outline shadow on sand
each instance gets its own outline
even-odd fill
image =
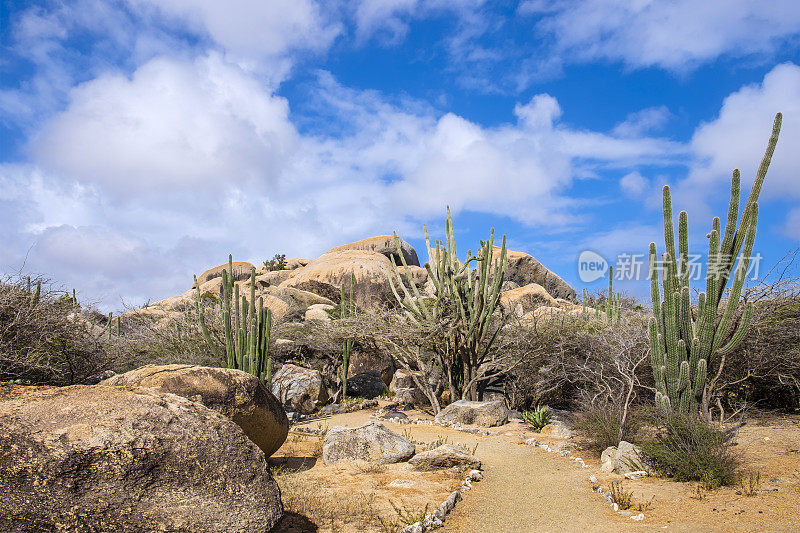
[[[289,512],[285,512],[282,518],[273,528],[269,533],[315,533],[318,531],[318,527],[309,519],[305,516],[295,513]]]

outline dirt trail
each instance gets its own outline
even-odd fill
[[[429,442],[445,438],[451,443],[461,443],[471,448],[478,444],[476,454],[483,464],[484,480],[475,484],[445,523],[444,531],[456,533],[481,532],[575,532],[657,531],[685,532],[800,531],[796,518],[800,502],[800,455],[797,444],[800,440],[800,417],[782,416],[752,422],[740,431],[737,448],[745,461],[745,468],[761,473],[762,481],[756,497],[745,497],[735,486],[718,489],[697,499],[694,484],[673,482],[667,479],[651,478],[625,482],[625,487],[633,492],[635,502],[652,502],[641,523],[614,512],[601,496],[591,491],[589,475],[596,475],[602,487],[608,488],[613,480],[622,476],[599,472],[599,457],[583,455],[590,468],[582,468],[571,460],[538,448],[524,445],[519,435],[535,436],[517,421],[491,430],[501,432],[494,436],[479,436],[437,426],[384,424],[395,432],[408,434],[416,441]],[[310,427],[339,425],[356,426],[370,420],[368,410],[307,423]],[[430,418],[420,412],[409,412],[410,418]],[[558,440],[536,434],[536,438],[554,443]]]
[[[444,531],[462,532],[479,531],[507,532],[556,531],[612,532],[642,525],[613,513],[600,496],[591,492],[588,477],[593,469],[580,467],[573,461],[531,446],[525,446],[517,435],[525,429],[519,423],[512,423],[502,428],[503,435],[491,436],[480,436],[437,426],[413,425],[400,425],[384,422],[393,431],[410,433],[416,441],[432,441],[438,438],[447,438],[450,443],[458,442],[470,447],[478,445],[476,454],[483,464],[485,479],[475,484],[446,522]],[[307,424],[312,428],[320,424],[330,426],[338,425],[357,426],[369,420],[369,412],[354,412]]]

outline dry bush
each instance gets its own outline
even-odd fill
[[[96,317],[89,311],[83,311],[60,291],[56,291],[46,280],[32,280],[33,287],[41,282],[41,291],[37,299],[35,287],[29,290],[27,280],[8,278],[0,281],[0,381],[17,380],[34,384],[65,385],[80,383],[89,376],[107,367],[111,359],[105,348],[103,327],[93,327],[92,320]]]

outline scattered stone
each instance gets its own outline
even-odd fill
[[[444,444],[436,448],[420,453],[416,455],[409,460],[409,465],[416,470],[426,471],[456,467],[463,469],[478,469],[481,465],[480,461],[461,446],[449,444]]]
[[[102,381],[112,377],[116,375],[115,371],[110,370],[106,370],[91,375],[84,380],[82,384],[89,385],[94,385],[98,384]]]
[[[590,474],[589,481],[593,484],[599,483],[597,477],[593,474],[591,476]]]
[[[413,524],[408,526],[402,530],[401,529],[401,533],[424,533],[425,529],[424,531],[423,525],[421,522],[417,522]]]
[[[324,416],[330,416],[345,413],[347,409],[343,405],[339,404],[329,404],[322,407],[320,414]]]
[[[328,430],[323,445],[323,460],[327,463],[335,463],[353,461],[364,461],[375,464],[395,463],[408,460],[413,456],[415,449],[414,444],[406,438],[391,431],[378,422],[372,421],[355,428],[336,426]]]
[[[618,447],[609,447],[601,453],[601,472],[612,472],[620,474],[624,474],[636,471],[643,471],[644,464],[639,447],[626,441],[621,441]]]
[[[649,475],[647,471],[641,470],[637,470],[639,471],[634,471],[625,473],[624,476],[626,479],[635,480],[641,479],[648,476]]]
[[[400,422],[404,422],[408,421],[408,417],[404,413],[395,411],[389,411],[384,413],[376,416],[378,419],[382,420]]]
[[[617,512],[618,510],[619,512],[619,505],[617,503],[613,503],[612,505],[613,511]]]
[[[318,371],[304,368],[291,364],[285,364],[274,374],[272,382],[272,393],[284,404],[288,406],[294,411],[304,414],[311,414],[328,399],[328,394],[323,381],[322,374]]]
[[[469,472],[469,478],[473,481],[475,482],[480,481],[483,479],[483,474],[480,470],[474,469]]]
[[[472,424],[485,427],[491,427],[505,424],[508,420],[508,410],[502,400],[481,402],[473,401],[459,400],[450,404],[436,415],[435,419],[436,423],[443,425],[460,424]]]
[[[631,516],[631,519],[636,521],[640,521],[644,519],[644,514],[642,513],[637,514],[639,515]]]
[[[150,531],[154,530],[194,532],[217,531],[269,532],[283,514],[279,488],[271,476],[265,455],[232,420],[216,411],[182,397],[142,387],[100,386],[38,387],[0,384],[0,531]]]
[[[619,511],[619,514],[625,516],[630,516],[632,513],[629,511]]]
[[[553,422],[546,425],[541,429],[540,434],[545,435],[549,435],[555,437],[563,438],[567,439],[573,437],[573,432],[561,422]]]

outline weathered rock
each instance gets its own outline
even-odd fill
[[[481,467],[481,462],[467,450],[460,446],[449,444],[443,444],[437,448],[417,454],[409,460],[409,464],[416,470],[426,471],[431,470],[443,469],[455,467],[461,469],[477,469]]]
[[[505,274],[505,280],[516,282],[522,286],[532,283],[540,284],[553,298],[563,298],[572,302],[576,301],[576,291],[556,274],[546,268],[537,260],[527,253],[507,250],[507,264]],[[499,253],[499,248],[495,246],[495,253]]]
[[[251,271],[256,267],[248,262],[244,262],[236,261],[232,263],[232,267],[234,280],[243,280],[249,278],[251,275]],[[223,270],[228,270],[229,265],[227,262],[223,264],[207,270],[198,276],[197,277],[198,284],[202,284],[216,278],[221,278]]]
[[[357,348],[351,355],[349,365],[349,371],[352,375],[370,371],[379,373],[382,380],[388,386],[392,381],[395,371],[395,366],[393,358],[389,353],[378,350],[368,350],[361,348]]]
[[[375,371],[367,371],[348,377],[347,384],[347,396],[371,399],[381,395],[388,389],[383,381],[379,372]]]
[[[423,373],[420,371],[407,371],[403,369],[396,370],[393,378],[389,386],[389,390],[395,393],[395,400],[401,403],[409,403],[419,406],[423,406],[430,405],[430,401],[414,379],[415,375],[418,379],[423,379]],[[441,372],[433,372],[426,374],[425,378],[431,386],[434,393],[438,395],[442,392],[443,386]]]
[[[286,259],[285,270],[296,270],[304,267],[312,261],[308,259],[296,257]]]
[[[313,304],[306,309],[304,317],[306,321],[328,322],[332,321],[329,312],[336,308],[334,305],[326,304]]]
[[[115,371],[109,370],[98,372],[87,377],[83,382],[84,385],[94,385],[98,384],[104,380],[112,377],[116,375]]]
[[[361,250],[379,253],[391,259],[393,256],[398,267],[402,266],[400,255],[398,254],[395,240],[393,235],[383,235],[368,238],[358,241],[333,248],[328,252],[336,252],[348,250]],[[409,243],[401,239],[400,242],[402,255],[409,266],[413,266],[420,267],[419,259],[415,250]]]
[[[505,424],[508,420],[508,409],[503,401],[489,401],[481,402],[460,400],[450,404],[436,415],[435,419],[436,423],[446,425],[457,423],[468,425],[471,424],[487,427],[499,426]]]
[[[101,386],[29,387],[0,384],[0,531],[165,531],[169,532],[246,531],[268,532],[282,516],[281,495],[262,452],[232,420],[194,401],[144,388]]]
[[[378,419],[382,420],[399,422],[408,421],[408,416],[401,412],[395,411],[393,410],[389,410],[377,416]]]
[[[567,426],[560,422],[556,421],[548,424],[543,427],[539,432],[543,435],[548,435],[556,437],[563,438],[567,439],[572,437],[573,433]]]
[[[612,472],[623,475],[627,473],[646,470],[644,467],[645,463],[642,457],[640,447],[626,441],[621,441],[618,447],[609,447],[601,453],[601,471],[606,472]]]
[[[635,470],[637,471],[633,471],[625,473],[624,476],[627,479],[636,480],[641,479],[648,476],[649,475],[647,471],[641,470]]]
[[[355,428],[336,426],[329,429],[324,440],[323,449],[323,460],[328,463],[363,461],[375,464],[395,463],[408,460],[414,453],[415,449],[414,444],[404,437],[391,431],[379,423],[372,421]]]
[[[293,410],[303,414],[308,414],[312,413],[329,398],[320,372],[285,363],[274,375],[272,381],[272,393],[284,404],[288,406]]]
[[[341,288],[330,284],[315,280],[311,280],[295,284],[294,288],[312,293],[330,300],[336,305],[339,305],[341,301]]]
[[[241,427],[244,432],[268,457],[278,450],[287,437],[289,424],[285,412],[277,398],[255,376],[239,370],[174,364],[161,366],[150,365],[105,379],[100,385],[117,386],[137,386],[149,388],[162,393],[171,393],[198,402],[228,417]]]
[[[266,271],[256,276],[257,287],[276,286],[292,276],[292,270],[277,270],[275,271]]]
[[[545,306],[552,307],[558,307],[555,299],[542,286],[535,283],[531,283],[526,285],[510,290],[501,293],[501,304],[506,310],[514,313],[520,317],[529,312],[539,307]]]
[[[360,307],[371,308],[395,301],[389,283],[389,276],[393,274],[391,263],[385,256],[377,252],[358,250],[329,251],[315,260],[302,269],[296,271],[295,275],[281,284],[281,287],[298,287],[307,282],[316,281],[339,287],[345,285],[349,286],[351,275],[355,275],[355,284],[354,297]]]

